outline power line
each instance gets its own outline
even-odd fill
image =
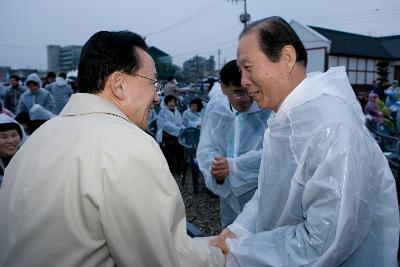
[[[308,20],[317,20],[323,19],[321,20],[333,18],[334,19],[338,18],[338,16],[342,17],[346,16],[350,16],[359,15],[367,13],[367,14],[373,12],[373,13],[378,12],[382,12],[387,11],[385,10],[391,11],[396,8],[400,8],[400,5],[393,5],[395,6],[390,6],[377,9],[370,9],[355,11],[351,12],[341,13],[334,15],[310,17],[306,18]]]
[[[361,21],[380,20],[394,19],[398,18],[400,14],[400,10],[387,10],[389,11],[382,12],[378,14],[377,13],[365,14],[356,14],[349,16],[345,16],[327,17],[323,19],[316,20],[310,19],[305,20],[310,22],[307,24],[310,24],[331,23],[342,23],[346,24],[349,23],[357,23]]]
[[[200,52],[202,52],[211,48],[219,47],[224,44],[230,43],[234,43],[237,42],[237,39],[233,40],[231,40],[222,42],[220,43],[205,47],[189,51],[185,52],[175,55],[171,56],[174,57],[179,57],[185,55],[192,54]],[[236,44],[232,45],[235,46],[236,46]],[[216,51],[219,49],[215,50]],[[214,51],[213,49],[212,51]]]
[[[160,30],[155,31],[148,34],[145,34],[145,37],[153,36],[154,35],[164,32],[168,31],[176,27],[178,27],[182,25],[186,22],[190,20],[194,19],[205,14],[210,11],[214,9],[210,8],[212,7],[216,8],[215,7],[221,4],[221,3],[216,4],[214,0],[213,0],[209,2],[209,3],[198,10],[189,15],[182,19],[170,25],[160,29]]]
[[[217,49],[214,49],[206,51],[202,51],[200,50],[196,52],[192,52],[184,53],[176,55],[171,56],[174,58],[183,56],[197,54],[195,53],[202,52],[204,54],[208,54],[214,52],[218,52],[218,50],[226,50],[230,48],[236,47],[238,45],[236,44],[232,44],[234,45],[224,46]]]
[[[0,44],[0,47],[14,48],[21,49],[46,49],[45,47],[41,47],[25,46],[14,45],[6,44]]]

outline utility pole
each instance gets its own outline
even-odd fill
[[[218,49],[218,73],[221,69],[220,60],[221,53],[221,49]]]
[[[241,1],[245,2],[244,3],[244,13],[243,13],[239,16],[239,20],[244,24],[244,28],[248,27],[247,26],[247,22],[250,21],[250,14],[247,13],[247,0],[228,0],[228,2],[230,1],[238,3],[236,2]]]

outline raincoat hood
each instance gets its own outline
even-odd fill
[[[65,79],[61,77],[57,77],[55,83],[57,86],[62,86],[67,84],[66,80]]]
[[[11,123],[16,125],[18,128],[17,130],[19,135],[22,141],[24,137],[24,130],[22,126],[15,120],[9,116],[5,114],[0,114],[0,124],[7,124]]]
[[[362,122],[365,118],[360,105],[348,80],[348,78],[344,67],[332,67],[326,73],[317,72],[309,73],[305,79],[285,98],[277,113],[286,112],[305,103],[316,99],[324,95],[328,95],[336,97],[352,107],[353,111]],[[302,87],[308,87],[307,90],[301,90]]]
[[[37,83],[41,89],[42,85],[42,83],[40,77],[35,73],[31,73],[33,74],[30,74],[27,78],[25,82],[25,84],[26,86],[29,81],[33,81]]]
[[[30,118],[32,121],[39,120],[48,120],[54,117],[55,115],[40,105],[39,104],[35,104],[29,111]]]

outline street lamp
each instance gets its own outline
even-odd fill
[[[248,27],[247,26],[247,22],[250,21],[250,14],[247,13],[247,0],[228,0],[228,2],[235,2],[237,3],[239,1],[243,1],[244,3],[244,13],[242,13],[239,17],[240,22],[244,24],[244,28]]]

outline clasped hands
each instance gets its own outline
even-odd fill
[[[231,231],[227,228],[226,227],[217,237],[217,238],[211,240],[210,243],[211,245],[215,247],[220,248],[225,256],[228,255],[229,251],[229,249],[226,243],[226,238],[228,238],[233,239],[238,237]]]

